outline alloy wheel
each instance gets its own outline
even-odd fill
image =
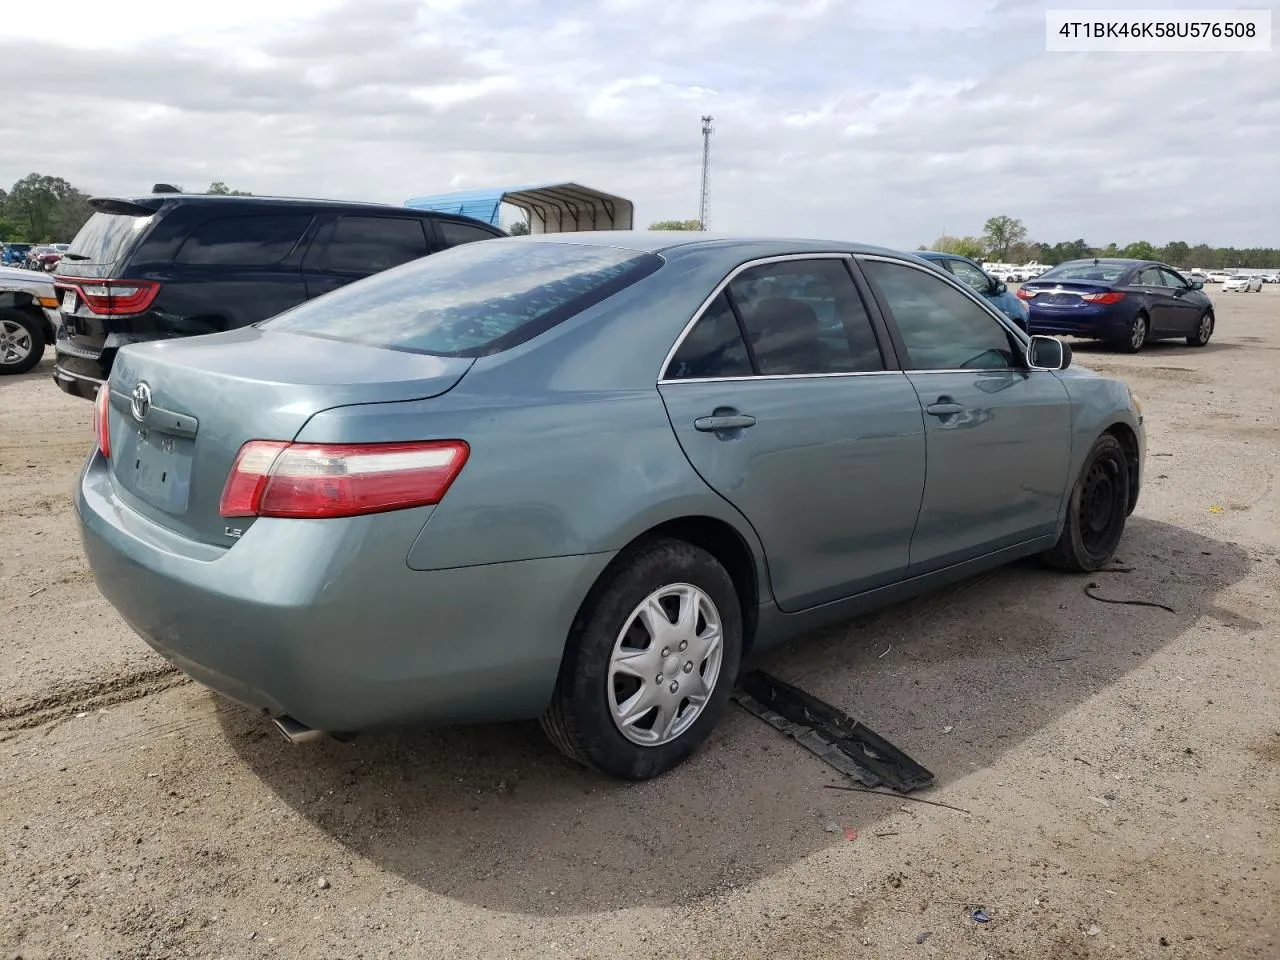
[[[26,360],[30,355],[32,348],[32,339],[28,330],[19,323],[9,320],[0,320],[0,365],[16,365]]]

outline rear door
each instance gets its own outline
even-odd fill
[[[797,611],[902,579],[924,484],[925,450],[922,413],[911,384],[882,348],[881,327],[870,316],[843,255],[772,259],[739,268],[690,329],[670,359],[659,388],[682,449],[704,480],[749,520],[764,546],[775,600],[783,611]]]
[[[357,280],[428,255],[434,245],[422,218],[361,213],[335,215],[322,226],[303,263],[307,295],[313,298]]]
[[[923,408],[927,440],[928,471],[919,518],[911,544],[908,576],[915,576],[978,557],[1055,531],[1067,482],[1071,449],[1071,411],[1067,391],[1054,372],[1026,370],[1021,340],[982,304],[933,271],[899,260],[869,256],[857,258],[894,330],[908,376]]]

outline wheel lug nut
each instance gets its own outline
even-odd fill
[[[670,692],[674,694],[678,691],[678,683],[673,681],[669,686]]]
[[[686,650],[688,646],[688,641],[681,641],[679,646],[679,650],[682,651]]]
[[[692,661],[687,661],[684,665],[683,669],[686,674],[691,672],[693,668],[693,664]]]
[[[656,678],[656,683],[661,684],[663,683],[665,679],[663,675],[659,674]]]
[[[663,648],[661,654],[664,658],[669,656],[670,652],[669,648]]]

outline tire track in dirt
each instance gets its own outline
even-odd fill
[[[37,699],[0,708],[0,740],[10,739],[4,735],[47,725],[68,719],[80,713],[138,700],[173,687],[190,683],[190,679],[172,666],[163,666],[139,671],[107,679],[60,687]]]

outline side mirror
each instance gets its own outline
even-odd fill
[[[1032,335],[1027,351],[1027,364],[1033,368],[1055,370],[1064,370],[1071,364],[1071,349],[1069,345],[1054,337],[1039,335]]]
[[[1197,280],[1189,282],[1193,290],[1200,290],[1204,288],[1204,283]]]

